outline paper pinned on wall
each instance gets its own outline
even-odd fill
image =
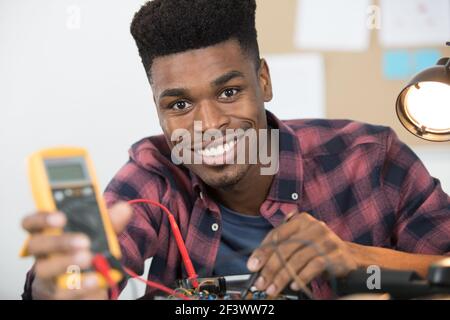
[[[381,27],[379,35],[379,39],[382,46],[389,47],[405,47],[428,46],[444,46],[446,41],[450,40],[450,0],[380,0],[381,14]]]
[[[266,105],[267,109],[271,111],[280,119],[317,118],[323,118],[325,115],[325,84],[324,61],[322,55],[318,54],[309,53],[307,54],[285,54],[265,56],[269,66],[272,81],[273,91],[273,100]]]
[[[405,80],[412,75],[412,62],[410,57],[410,53],[406,50],[390,50],[383,53],[383,73],[384,77],[390,80]]]
[[[371,0],[297,0],[296,24],[294,35],[294,42],[297,48],[327,51],[364,51],[368,49],[370,42],[370,30],[368,26]]]
[[[415,74],[424,70],[437,64],[438,60],[442,57],[440,50],[430,49],[420,49],[422,50],[417,50],[414,54],[414,74]]]
[[[411,52],[403,49],[390,49],[383,53],[383,75],[389,80],[406,80],[427,68],[434,66],[441,56],[440,50],[430,49],[425,49],[415,50]]]

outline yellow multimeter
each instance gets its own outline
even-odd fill
[[[64,230],[58,229],[47,230],[46,234],[59,234],[63,232],[80,232],[86,234],[91,242],[91,251],[95,254],[102,254],[109,260],[112,267],[110,275],[112,280],[116,283],[122,279],[122,273],[114,267],[121,256],[120,247],[111,223],[104,200],[99,190],[99,185],[96,178],[93,164],[86,149],[74,147],[56,147],[35,152],[28,159],[28,171],[33,197],[38,210],[44,212],[60,211],[66,215],[67,221]],[[58,286],[67,288],[67,278],[73,274],[69,274],[58,277]],[[103,287],[107,287],[107,281],[98,273],[99,284]],[[27,256],[26,244],[21,252],[21,256]]]

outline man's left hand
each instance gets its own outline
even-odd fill
[[[299,213],[294,215],[285,223],[272,230],[266,237],[259,248],[255,250],[249,259],[247,265],[248,269],[252,272],[260,271],[260,275],[255,283],[256,288],[261,291],[265,290],[268,295],[277,296],[290,282],[292,290],[300,290],[294,279],[298,279],[305,284],[309,283],[316,277],[327,271],[331,272],[334,276],[343,276],[358,267],[356,260],[352,253],[348,244],[342,240],[322,222],[316,219],[307,213]],[[286,262],[281,261],[280,255]],[[275,250],[276,246],[278,254]]]

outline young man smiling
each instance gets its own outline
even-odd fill
[[[273,98],[269,68],[264,59],[260,59],[255,26],[255,0],[154,0],[143,6],[134,18],[131,29],[151,86],[163,135],[145,138],[132,146],[129,160],[106,188],[105,196],[109,205],[138,198],[157,200],[169,208],[176,218],[191,258],[200,276],[238,274],[259,271],[256,287],[274,296],[287,286],[298,291],[297,280],[310,284],[315,298],[331,298],[329,286],[321,276],[326,270],[342,277],[355,268],[373,265],[396,269],[412,269],[425,276],[429,264],[450,253],[450,198],[442,190],[438,180],[432,178],[416,156],[389,128],[342,120],[297,120],[281,121],[265,109],[264,104]],[[153,257],[148,278],[169,285],[186,275],[167,217],[158,209],[145,205],[135,206],[133,216],[128,206],[120,203],[110,210],[123,251],[122,263],[140,274],[144,271],[144,260]],[[36,214],[24,219],[24,228],[33,233],[28,250],[37,257],[34,270],[28,274],[24,298],[107,298],[106,291],[97,287],[95,281],[86,281],[81,290],[63,290],[55,286],[54,279],[73,263],[87,268],[91,262],[89,242],[80,235],[45,236],[39,232],[49,226],[62,226],[65,222],[63,214],[54,214],[50,220]],[[224,145],[231,140],[222,139],[223,146],[214,150],[206,142],[200,146],[202,163],[173,164],[171,151],[179,143],[171,138],[179,128],[193,135],[211,130],[269,131],[266,143],[271,139],[270,130],[278,130],[277,171],[273,174],[262,174],[263,163],[222,163],[210,158],[223,157],[237,149],[238,144]],[[287,263],[283,264],[270,243],[274,243]],[[301,115],[301,96],[296,102]],[[202,127],[194,126],[198,120]],[[252,148],[249,142],[245,150]]]

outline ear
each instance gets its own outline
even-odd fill
[[[264,101],[267,102],[271,101],[273,97],[273,93],[272,88],[270,73],[268,65],[265,59],[261,59],[260,61],[259,74],[259,80],[261,91],[263,94]]]

